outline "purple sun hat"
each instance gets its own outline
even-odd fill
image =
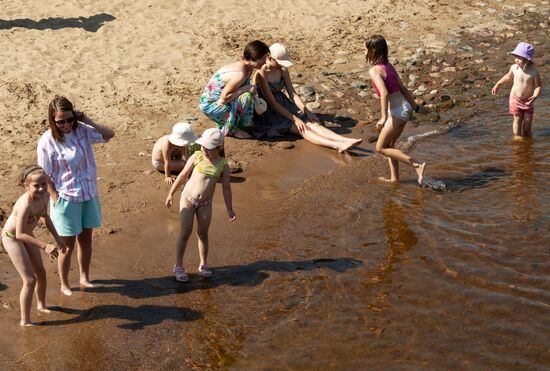
[[[519,42],[515,49],[510,54],[527,59],[527,60],[532,62],[534,55],[535,49],[531,44],[524,42]]]

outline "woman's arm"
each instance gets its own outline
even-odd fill
[[[82,112],[78,112],[77,114],[77,118],[81,121],[91,126],[97,130],[102,136],[105,141],[108,141],[115,136],[114,130],[109,127],[102,125],[96,123],[92,120],[86,115]]]
[[[388,91],[380,71],[377,67],[372,67],[369,71],[369,73],[376,86],[378,89],[380,96],[381,116],[380,120],[379,120],[376,125],[379,130],[385,123],[387,119],[387,115],[388,107],[389,96]]]
[[[236,215],[232,208],[232,195],[230,183],[230,169],[227,163],[224,167],[224,170],[222,174],[221,180],[224,200],[225,202],[230,222],[236,220]]]
[[[248,92],[255,94],[256,90],[255,85],[246,85],[241,87],[241,84],[246,80],[246,75],[244,71],[239,71],[230,73],[231,77],[229,81],[227,81],[220,95],[218,102],[218,104],[226,104],[238,98],[242,94]]]
[[[178,176],[172,186],[169,192],[165,203],[167,207],[171,207],[173,204],[173,195],[177,189],[187,181],[193,169],[195,164],[195,160],[196,156],[192,155],[187,161],[183,169]]]
[[[271,107],[275,112],[293,122],[301,133],[308,129],[307,127],[300,118],[294,115],[278,103],[275,99],[270,89],[267,76],[267,72],[265,70],[261,70],[257,75],[257,77],[262,94],[266,101],[269,107]]]
[[[54,238],[62,253],[65,253],[67,247],[58,234],[49,215],[46,215],[44,218],[46,227],[50,232]]]
[[[48,193],[56,204],[58,200],[58,193],[52,180],[51,175],[53,171],[53,165],[50,156],[50,150],[45,141],[44,137],[39,140],[37,148],[37,162],[39,166],[43,169],[48,176]]]

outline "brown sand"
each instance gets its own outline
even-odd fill
[[[391,43],[393,57],[404,58],[418,47],[441,52],[451,39],[467,31],[510,39],[515,34],[496,15],[524,11],[512,1],[485,1],[482,6],[466,1],[428,1],[419,2],[382,0],[316,1],[311,0],[285,1],[261,2],[225,1],[83,1],[71,2],[29,0],[3,2],[0,30],[2,68],[0,96],[3,106],[0,110],[0,133],[3,137],[0,153],[0,222],[4,221],[21,190],[15,184],[22,166],[36,161],[36,141],[47,128],[43,123],[48,103],[55,94],[65,95],[96,121],[114,127],[117,136],[108,144],[96,147],[100,190],[104,212],[104,226],[97,231],[97,250],[123,242],[128,244],[136,233],[160,218],[177,218],[165,211],[163,203],[167,188],[158,174],[151,172],[149,155],[155,140],[168,132],[174,123],[193,114],[199,119],[192,124],[197,134],[212,124],[198,110],[198,99],[207,80],[218,67],[239,58],[245,44],[254,39],[286,43],[296,63],[292,70],[297,86],[306,83],[316,86],[321,104],[319,111],[328,117],[347,116],[354,120],[372,120],[378,107],[370,92],[363,99],[348,85],[351,80],[367,80],[361,41],[368,35],[381,32]],[[229,138],[226,145],[230,160],[253,172],[258,159],[272,151],[288,147],[288,142],[242,141]],[[103,252],[103,261],[109,261],[108,265],[92,271],[115,278],[128,267],[140,265],[127,260],[129,255],[142,262],[147,262],[147,247],[137,241],[135,252],[128,246],[119,246],[119,253]],[[10,286],[9,290],[2,292],[0,312],[10,313],[10,320],[16,319],[18,310],[17,293],[19,282],[6,254],[0,254],[0,267]],[[167,275],[173,251],[167,248],[145,274]],[[233,187],[237,214],[252,207],[236,182]],[[332,79],[329,86],[320,77],[320,70],[353,73],[346,79]],[[373,134],[368,124],[362,129],[344,125],[342,133],[352,133],[366,140]],[[57,285],[54,264],[46,262],[51,288]],[[109,297],[94,296],[84,300],[85,304],[107,303]],[[354,159],[330,153],[328,157],[344,165]],[[301,142],[298,151],[325,151],[309,148]],[[244,228],[247,219],[244,215],[236,228]],[[21,359],[23,353],[9,355],[11,360]],[[217,213],[225,213],[222,204],[218,203]],[[13,326],[2,323],[2,327],[15,331]],[[333,64],[339,59],[346,59],[346,64]],[[174,235],[177,228],[177,222],[173,220]],[[269,189],[256,189],[269,194]],[[261,250],[254,255],[261,259]]]

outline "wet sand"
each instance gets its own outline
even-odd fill
[[[161,126],[152,119],[160,114],[147,108],[156,105],[146,91],[137,93],[134,102],[127,102],[134,85],[123,83],[129,76],[118,77],[108,89],[108,78],[100,77],[104,97],[127,93],[127,97],[104,105],[83,94],[81,100],[101,117],[113,120],[120,109],[129,115],[116,122],[117,139],[96,149],[106,226],[97,230],[92,275],[97,287],[86,291],[75,290],[71,298],[59,297],[55,264],[46,262],[49,281],[48,300],[55,313],[32,316],[40,326],[22,330],[18,325],[19,280],[5,253],[0,255],[0,328],[5,335],[0,340],[0,367],[6,369],[255,368],[325,369],[398,368],[544,368],[548,363],[548,273],[546,265],[548,237],[548,223],[549,200],[541,190],[548,189],[547,152],[548,111],[538,111],[534,146],[519,147],[499,157],[497,149],[512,145],[505,138],[486,136],[486,130],[500,131],[493,123],[502,119],[504,130],[510,130],[504,97],[488,98],[491,82],[503,74],[509,62],[505,56],[519,38],[536,41],[543,75],[549,72],[544,62],[548,47],[543,31],[522,22],[507,24],[490,23],[492,7],[499,7],[499,21],[525,8],[507,9],[508,3],[490,2],[480,15],[467,6],[462,17],[472,16],[471,23],[485,24],[488,29],[469,34],[457,27],[445,32],[443,25],[433,24],[435,34],[412,46],[394,34],[404,75],[416,74],[440,91],[430,98],[429,90],[419,97],[437,111],[408,126],[406,137],[436,131],[444,134],[401,144],[414,155],[437,158],[429,166],[432,175],[449,181],[449,192],[440,193],[417,187],[411,169],[403,169],[403,183],[396,187],[375,180],[388,172],[385,160],[372,154],[371,125],[358,129],[356,122],[376,113],[376,101],[369,95],[361,97],[351,85],[365,70],[359,49],[347,55],[347,65],[331,64],[342,55],[333,54],[320,61],[297,39],[298,31],[287,35],[293,54],[302,66],[295,81],[315,85],[321,109],[334,131],[365,138],[365,144],[352,155],[342,155],[288,138],[280,142],[228,141],[228,156],[246,171],[232,175],[234,206],[238,216],[237,223],[228,223],[219,189],[215,199],[210,260],[216,276],[205,281],[194,275],[187,285],[176,284],[170,273],[178,228],[177,213],[163,207],[167,190],[158,174],[149,172],[147,153],[158,135],[165,132],[176,118],[189,114],[202,87],[197,78],[189,87],[177,79],[163,88],[182,89],[168,105],[161,104]],[[5,78],[23,105],[30,102],[30,112],[41,112],[51,94],[51,88],[21,83],[32,71]],[[33,141],[44,129],[27,115],[21,129],[2,127],[18,135],[1,150],[3,154],[17,148],[14,159],[32,159]],[[503,200],[498,179],[529,187],[535,196],[511,194],[517,205],[514,212],[519,224],[492,223]],[[334,14],[348,34],[308,39],[311,43],[334,43],[361,38],[364,25],[340,20],[350,9]],[[19,191],[13,187],[13,167],[2,155],[2,210],[9,210],[9,203]],[[469,159],[471,167],[463,167],[458,158],[467,154],[469,138],[484,138],[478,144],[486,156]],[[190,240],[185,260],[192,273],[198,264],[195,239]],[[425,46],[431,64],[409,64],[418,47]],[[440,7],[441,24],[456,25],[451,8]],[[433,64],[457,69],[437,78],[429,75]],[[453,52],[437,63],[437,43]],[[121,27],[129,18],[118,16],[101,27],[107,33],[109,22]],[[3,117],[24,116],[19,105],[12,113],[2,110]],[[155,12],[162,14],[175,4],[155,4]],[[161,92],[165,80],[153,82],[152,94]],[[538,207],[539,222],[535,225],[528,209]],[[234,31],[235,44],[246,40],[247,34]],[[209,124],[202,117],[194,124],[198,132]],[[207,70],[198,72],[205,82],[218,59]],[[336,20],[322,32],[335,35]],[[10,28],[13,38],[28,29]],[[542,179],[533,185],[528,180],[534,174]],[[518,226],[529,229],[525,237],[517,231]],[[405,7],[394,18],[404,21]],[[498,117],[484,115],[494,110],[502,111]],[[179,98],[190,99],[181,111]],[[543,14],[527,16],[545,22]],[[426,27],[427,19],[411,27]],[[447,93],[452,104],[439,98]],[[515,251],[523,243],[528,251]],[[319,70],[337,74],[321,76]],[[449,123],[460,125],[449,132]],[[488,166],[473,166],[485,160]],[[379,12],[383,4],[371,8]]]

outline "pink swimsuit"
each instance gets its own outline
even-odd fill
[[[394,68],[392,64],[388,63],[386,64],[382,64],[376,65],[381,67],[384,71],[386,75],[384,82],[389,94],[400,91],[398,81],[397,73]],[[375,89],[378,96],[381,96],[378,88],[372,80],[372,84]]]

